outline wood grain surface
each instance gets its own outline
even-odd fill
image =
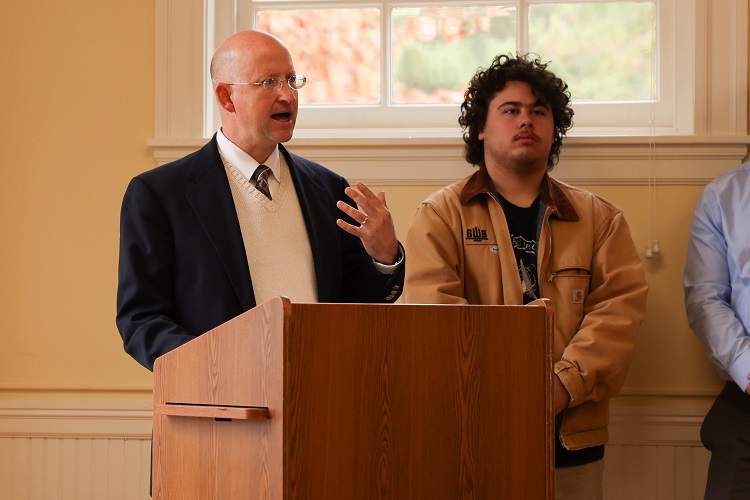
[[[155,367],[155,405],[175,404],[268,408],[268,420],[217,420],[160,414],[154,416],[155,498],[426,499],[552,498],[553,426],[551,351],[552,310],[547,300],[530,306],[425,306],[401,305],[296,304],[278,297],[159,359]]]

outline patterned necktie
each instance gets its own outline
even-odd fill
[[[270,199],[272,199],[267,179],[271,172],[270,167],[261,164],[257,168],[253,174],[252,178],[256,183],[256,188],[262,193]]]

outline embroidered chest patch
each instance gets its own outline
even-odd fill
[[[465,238],[467,241],[480,242],[484,241],[488,241],[487,231],[486,229],[482,229],[478,227],[473,227],[475,228],[470,228],[466,229],[466,233]]]

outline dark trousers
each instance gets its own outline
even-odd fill
[[[701,442],[711,453],[705,496],[705,500],[750,499],[750,397],[746,394],[733,382],[728,382],[717,398],[704,420],[701,429]]]

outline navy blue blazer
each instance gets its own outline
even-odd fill
[[[150,370],[156,358],[255,306],[253,287],[238,219],[228,180],[215,137],[197,152],[139,175],[130,182],[123,199],[120,229],[120,251],[116,322],[127,353]],[[354,204],[343,192],[348,185],[344,178],[313,162],[292,154],[279,145],[289,167],[310,240],[320,302],[380,303],[396,301],[403,287],[404,263],[391,275],[384,275],[376,269],[358,238],[343,231],[335,224],[338,218],[349,219],[336,206],[337,199]],[[284,262],[276,262],[269,256],[270,265],[284,266]]]

